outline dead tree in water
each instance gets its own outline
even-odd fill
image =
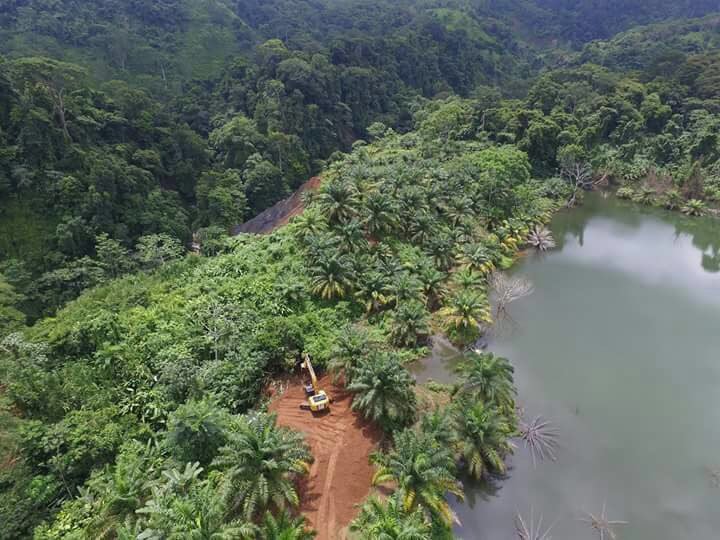
[[[516,516],[515,523],[516,534],[519,540],[552,540],[550,534],[551,526],[543,530],[543,517],[541,514],[536,524],[535,520],[534,511],[531,507],[530,519],[527,523],[519,512]]]
[[[528,280],[522,277],[515,277],[499,272],[492,274],[490,282],[495,294],[495,319],[499,321],[507,317],[507,306],[511,303],[519,299],[529,295],[534,291],[534,285]]]

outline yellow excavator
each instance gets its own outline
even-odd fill
[[[309,410],[313,412],[317,412],[329,409],[331,401],[324,390],[319,389],[318,381],[309,356],[307,353],[304,353],[302,362],[300,363],[301,369],[307,369],[310,379],[304,386],[307,396],[307,403],[300,404],[300,408],[304,410]]]

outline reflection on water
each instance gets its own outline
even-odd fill
[[[546,523],[555,522],[552,536],[558,540],[594,539],[593,532],[582,520],[585,512],[600,513],[606,503],[608,518],[629,521],[617,529],[619,539],[642,540],[706,540],[720,537],[720,489],[714,487],[708,471],[720,465],[720,223],[709,219],[691,219],[661,211],[641,209],[619,201],[591,195],[582,208],[558,215],[552,225],[559,248],[548,255],[528,257],[515,269],[535,283],[535,293],[509,307],[516,326],[511,335],[499,335],[489,347],[514,361],[521,404],[531,416],[540,414],[552,420],[562,436],[557,461],[533,465],[522,447],[512,459],[509,477],[489,490],[468,485],[468,501],[454,504],[463,525],[455,531],[461,539],[513,540],[513,519],[516,512],[542,514]],[[432,359],[417,373],[418,379],[450,380],[454,353],[440,342]]]

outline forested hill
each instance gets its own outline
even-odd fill
[[[632,29],[609,42],[586,42],[635,25],[681,16],[702,15],[714,7],[711,2],[632,1],[616,4],[591,2],[424,0],[251,0],[240,2],[225,0],[97,0],[0,0],[0,93],[0,275],[18,294],[15,302],[31,320],[50,313],[84,289],[144,265],[156,252],[182,249],[196,232],[209,245],[232,226],[271,206],[324,167],[335,151],[348,151],[355,140],[369,138],[369,126],[378,121],[400,132],[409,131],[424,100],[452,95],[477,98],[490,105],[503,97],[524,98],[537,75],[554,59],[626,70],[656,66],[660,73],[673,73],[677,65],[687,65],[682,85],[692,80],[692,93],[711,100],[717,74],[715,19],[661,24],[652,31]],[[133,265],[117,266],[118,253],[132,255]],[[673,41],[668,54],[657,45]]]
[[[393,65],[404,82],[419,88],[439,77],[432,70],[449,70],[440,77],[456,91],[471,89],[462,79],[472,81],[480,72],[491,81],[497,69],[505,73],[518,60],[520,49],[540,45],[579,47],[590,40],[608,38],[635,25],[682,17],[700,17],[718,8],[716,1],[618,0],[607,2],[564,0],[262,0],[167,0],[151,2],[140,0],[98,0],[91,2],[72,0],[3,0],[0,4],[0,53],[12,56],[43,55],[88,66],[99,80],[126,78],[158,93],[170,88],[179,91],[183,81],[216,77],[227,67],[229,57],[247,53],[264,41],[278,37],[291,49],[300,49],[310,53],[329,52],[332,63],[387,70]]]

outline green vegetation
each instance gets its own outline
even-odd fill
[[[720,90],[716,18],[673,20],[710,13],[713,2],[624,2],[622,13],[594,2],[381,0],[144,1],[52,2],[29,0],[0,3],[0,263],[0,538],[310,538],[298,509],[297,482],[313,459],[300,436],[284,428],[266,410],[262,389],[306,351],[353,393],[353,410],[384,429],[387,446],[372,458],[378,467],[374,482],[394,492],[367,500],[352,528],[364,538],[450,538],[454,517],[446,496],[462,496],[462,483],[502,474],[518,428],[512,367],[506,359],[468,351],[493,322],[489,299],[493,272],[509,268],[522,245],[551,249],[555,241],[544,227],[558,208],[582,203],[582,192],[604,182],[617,187],[617,197],[697,216],[715,212],[720,199]],[[403,364],[424,355],[433,334],[443,334],[465,351],[456,386],[419,388]],[[318,172],[323,177],[319,191],[306,193],[304,213],[270,236],[226,236],[234,226],[271,206]],[[186,254],[191,241],[199,242],[199,253]],[[427,402],[429,392],[443,407]]]

